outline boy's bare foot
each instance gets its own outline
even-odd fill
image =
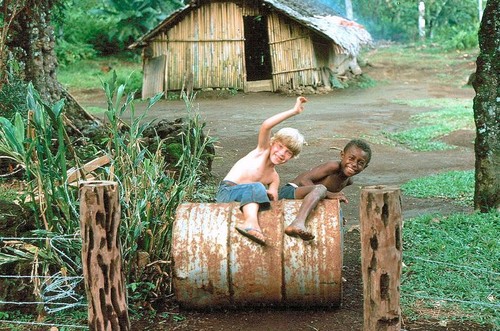
[[[261,245],[266,245],[266,241],[265,237],[261,231],[257,229],[248,227],[249,228],[242,228],[238,226],[235,226],[235,228],[239,233],[257,243]]]
[[[298,227],[298,226],[291,225],[285,228],[285,233],[290,236],[293,237],[299,237],[305,241],[309,241],[314,239],[315,237],[312,233],[308,232],[305,228]]]

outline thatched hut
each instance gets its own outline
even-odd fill
[[[362,46],[371,42],[371,36],[361,25],[341,17],[330,8],[314,0],[244,0],[213,1],[190,1],[185,6],[174,12],[155,28],[135,42],[130,48],[142,48],[144,74],[142,96],[149,97],[159,92],[216,88],[250,91],[269,91],[292,90],[302,87],[330,87],[333,79],[349,72],[361,74],[356,58]]]

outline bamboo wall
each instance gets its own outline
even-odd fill
[[[262,13],[253,1],[227,2],[219,2],[215,1],[204,4],[187,13],[179,22],[156,36],[148,45],[148,59],[165,55],[164,89],[165,93],[171,90],[181,90],[185,84],[194,89],[210,88],[225,88],[244,89],[246,80],[244,45],[244,29],[243,16],[268,15],[268,28],[273,75],[273,91],[283,88],[292,89],[303,86],[329,85],[321,71],[325,67],[332,69],[341,67],[346,59],[334,43],[313,33],[310,29],[301,25],[278,12]],[[161,81],[160,72],[155,79]],[[157,82],[148,85],[159,86]],[[318,48],[318,41],[322,45]]]
[[[160,35],[152,44],[153,56],[167,54],[165,77],[165,90],[181,90],[186,79],[192,79],[192,87],[196,89],[208,87],[222,87],[242,89],[244,85],[244,29],[242,13],[242,9],[232,2],[217,2],[204,5],[188,13],[186,17],[166,32]]]
[[[273,84],[275,90],[282,87],[295,88],[299,86],[315,85],[319,80],[319,78],[313,44],[310,30],[287,18],[276,13],[272,13],[268,18],[268,23],[269,37],[273,70]]]

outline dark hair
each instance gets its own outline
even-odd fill
[[[367,142],[361,139],[353,139],[347,143],[344,148],[344,152],[345,152],[350,148],[354,146],[364,151],[367,155],[367,166],[371,159],[372,153],[372,152],[370,147]]]

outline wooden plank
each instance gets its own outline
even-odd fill
[[[142,92],[142,97],[147,98],[151,97],[159,93],[164,91],[164,80],[165,74],[166,56],[162,55],[157,57],[153,58],[146,59],[144,66],[144,72]]]

